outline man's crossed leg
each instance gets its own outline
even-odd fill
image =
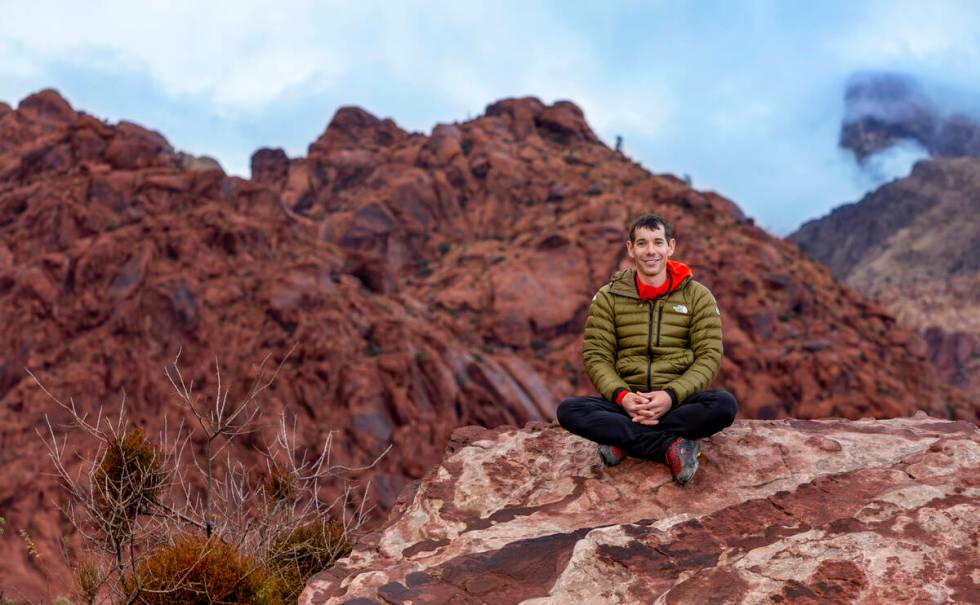
[[[603,460],[608,464],[618,463],[616,448],[632,457],[667,462],[679,484],[689,481],[697,467],[698,450],[696,440],[712,435],[731,425],[737,413],[737,402],[729,392],[722,390],[707,390],[692,395],[682,404],[665,413],[654,426],[635,423],[623,407],[598,397],[574,397],[563,400],[557,410],[557,418],[562,427],[571,432],[611,448]]]

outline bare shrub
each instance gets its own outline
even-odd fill
[[[105,416],[101,407],[93,414],[83,412],[72,399],[65,403],[49,392],[33,373],[28,372],[40,388],[68,414],[70,427],[80,428],[95,442],[95,454],[69,469],[68,437],[60,437],[49,417],[44,441],[69,500],[64,510],[72,525],[100,556],[72,563],[78,587],[77,596],[86,603],[293,603],[309,577],[349,553],[369,510],[364,507],[369,483],[361,487],[354,479],[355,473],[373,468],[387,452],[387,448],[370,465],[351,469],[331,462],[332,432],[314,451],[298,442],[296,420],[282,413],[273,439],[259,450],[265,461],[264,472],[255,472],[232,455],[231,442],[252,430],[261,413],[260,397],[274,382],[288,356],[276,368],[268,368],[268,357],[258,366],[255,379],[242,399],[231,401],[216,361],[215,365],[216,387],[214,396],[204,402],[179,369],[180,352],[165,371],[178,399],[194,420],[189,428],[181,424],[172,431],[164,417],[164,428],[155,439],[148,438],[142,429],[129,426],[124,395],[117,415]],[[323,496],[329,492],[340,494],[329,500]],[[190,443],[201,446],[198,455]]]

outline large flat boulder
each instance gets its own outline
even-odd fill
[[[980,431],[973,423],[937,420],[921,413],[913,417],[888,420],[742,420],[703,443],[702,466],[691,485],[675,486],[665,465],[632,459],[612,469],[601,466],[592,443],[545,423],[530,423],[524,429],[463,427],[455,432],[443,462],[430,471],[416,488],[403,492],[386,525],[330,570],[313,578],[299,601],[305,605],[448,603],[813,603],[980,602],[978,532],[980,517]]]

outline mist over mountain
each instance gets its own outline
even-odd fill
[[[980,95],[923,82],[909,75],[891,72],[868,72],[855,75],[850,80],[844,93],[845,113],[840,133],[839,143],[842,148],[853,152],[855,159],[865,167],[875,156],[903,146],[929,157],[980,157]]]
[[[861,171],[878,178],[884,164],[901,165],[918,159],[909,175],[884,183],[857,202],[842,204],[825,216],[808,221],[788,237],[812,257],[828,265],[835,276],[884,305],[904,323],[916,327],[928,342],[930,357],[947,380],[965,389],[976,400],[980,394],[980,253],[980,96],[964,89],[941,85],[896,72],[867,72],[852,76],[845,93],[845,116],[840,135],[840,147],[851,151]]]

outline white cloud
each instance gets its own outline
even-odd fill
[[[333,79],[349,68],[346,60],[352,56],[352,35],[344,37],[342,24],[328,19],[315,20],[316,14],[326,12],[330,5],[315,3],[294,3],[286,8],[253,2],[202,3],[183,0],[175,2],[104,2],[93,5],[42,2],[22,3],[5,7],[4,18],[0,23],[0,37],[17,51],[14,58],[24,63],[112,61],[118,67],[146,73],[173,97],[202,96],[223,110],[253,110],[273,100],[290,87],[313,78]],[[347,17],[364,20],[365,14],[354,9],[346,9]],[[328,25],[318,30],[318,21]]]
[[[40,67],[36,62],[19,48],[7,41],[0,39],[0,73],[14,77],[27,77],[39,71]]]
[[[547,5],[516,3],[508,9],[495,3],[440,4],[283,2],[273,6],[255,2],[103,2],[91,5],[38,2],[10,4],[0,25],[0,40],[11,41],[0,47],[6,71],[30,72],[49,62],[93,64],[145,74],[172,98],[200,97],[221,115],[261,110],[295,86],[342,87],[346,79],[372,74],[383,88],[387,78],[414,85],[469,114],[481,113],[486,104],[506,95],[536,94],[548,100],[568,97],[584,106],[598,129],[631,128],[651,134],[664,119],[665,92],[632,88],[631,77],[616,77],[598,58],[599,50],[584,32],[566,23]]]
[[[877,0],[869,6],[864,18],[854,23],[842,33],[830,39],[829,44],[843,61],[874,66],[893,65],[897,67],[920,66],[947,72],[955,71],[976,76],[980,70],[980,11],[976,2],[969,0],[949,0],[934,2],[921,2],[914,0]]]

